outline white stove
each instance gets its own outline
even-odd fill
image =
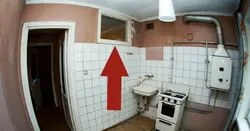
[[[159,94],[158,110],[157,113],[156,126],[156,131],[177,131],[179,128],[181,122],[184,109],[186,101],[188,95],[189,89],[187,86],[176,84],[169,84],[170,88],[164,91]]]

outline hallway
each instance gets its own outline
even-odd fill
[[[44,104],[36,113],[37,118],[41,131],[71,131],[71,130],[67,124],[64,117],[63,109],[60,109],[53,106],[49,106]]]

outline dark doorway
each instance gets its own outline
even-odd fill
[[[42,87],[41,90],[41,94],[43,99],[43,103],[44,105],[48,105],[55,106],[54,103],[53,89],[52,84],[51,67],[51,47],[49,46],[43,46],[39,47],[32,47],[35,48],[38,50],[38,67],[40,79],[40,87]]]
[[[60,75],[64,73],[60,71],[59,65],[60,67],[60,47],[64,39],[64,34],[65,30],[57,29],[45,29],[41,30],[33,30],[29,32],[28,41],[28,52],[27,56],[28,60],[28,76],[30,84],[31,97],[34,109],[39,126],[41,131],[71,131],[71,130],[65,118],[65,109],[64,103],[62,100],[62,95],[61,88],[64,87],[60,84],[61,82]]]

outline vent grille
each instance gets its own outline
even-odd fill
[[[146,28],[147,30],[151,30],[154,29],[154,24],[152,23],[148,23],[147,25],[146,23]]]

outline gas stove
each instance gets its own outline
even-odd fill
[[[183,104],[181,103],[185,102],[187,95],[188,94],[173,91],[169,89],[170,90],[166,90],[160,93],[159,96],[159,100],[165,101],[168,102],[175,104]]]
[[[163,91],[159,94],[158,108],[157,113],[156,125],[155,126],[156,131],[178,131],[180,126],[186,101],[187,101],[187,97],[189,93],[189,87],[185,86],[187,85],[182,85],[178,84],[168,83],[166,87],[167,90]]]

